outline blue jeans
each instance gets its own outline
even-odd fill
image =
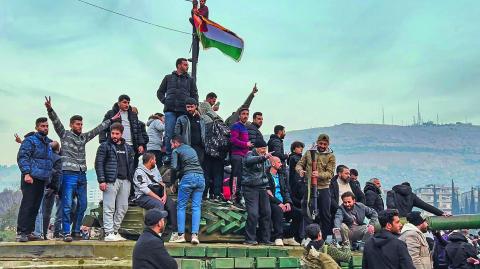
[[[80,229],[85,212],[87,207],[87,181],[85,172],[63,171],[62,188],[62,204],[63,210],[62,226],[64,234],[71,234],[71,229],[72,218],[71,214],[72,210],[73,198],[75,195],[77,198],[77,204],[76,213],[73,217],[75,218],[75,226],[72,230],[74,232],[80,232]]]
[[[44,234],[43,233],[44,228],[43,227],[43,218],[44,218],[43,214],[44,204],[44,199],[43,197],[38,212],[37,216],[35,220],[35,229],[33,233],[34,235],[39,237],[43,237]]]
[[[176,122],[178,117],[184,114],[185,113],[177,112],[165,112],[165,140],[164,138],[166,149],[166,156],[168,160],[171,160],[172,149],[171,147],[170,140],[173,138],[175,129]]]
[[[202,197],[205,186],[205,180],[203,174],[191,173],[183,176],[179,184],[177,207],[178,233],[182,234],[185,233],[185,229],[186,209],[188,201],[192,196],[192,224],[191,233],[198,233],[200,224],[201,211],[201,207]]]

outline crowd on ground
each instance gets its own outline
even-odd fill
[[[49,118],[61,142],[53,141],[48,137],[49,126],[47,117],[37,118],[34,131],[26,135],[23,141],[17,135],[17,142],[21,143],[17,158],[21,174],[21,188],[23,196],[18,217],[17,241],[24,242],[46,238],[53,206],[56,206],[53,237],[68,242],[82,238],[81,227],[87,204],[86,154],[85,145],[98,135],[100,144],[95,155],[95,167],[99,188],[103,193],[103,227],[105,241],[124,241],[118,230],[130,204],[147,209],[144,232],[138,240],[133,256],[134,268],[175,268],[159,237],[167,225],[171,231],[169,242],[198,244],[202,201],[207,200],[228,202],[247,213],[244,245],[305,246],[305,263],[322,268],[338,268],[338,263],[350,259],[352,250],[363,250],[363,268],[471,268],[477,261],[476,240],[471,241],[462,231],[434,231],[432,241],[426,235],[428,224],[424,216],[413,208],[419,208],[438,216],[450,215],[417,198],[408,182],[397,185],[384,197],[380,178],[371,178],[362,189],[358,170],[337,164],[328,134],[320,134],[312,148],[306,148],[304,142],[296,141],[290,145],[290,152],[285,151],[284,140],[287,128],[277,124],[267,142],[261,130],[264,115],[260,112],[253,113],[250,121],[250,106],[258,91],[256,84],[245,101],[224,120],[218,113],[220,108],[216,93],[208,93],[204,101],[200,101],[195,81],[188,73],[188,61],[180,57],[176,62],[176,70],[164,77],[157,92],[157,97],[164,107],[163,112],[150,115],[146,124],[139,119],[137,108],[131,105],[130,96],[121,94],[99,125],[88,132],[83,132],[83,118],[79,115],[71,116],[67,130],[53,108],[51,97],[46,97],[45,104]],[[186,237],[186,212],[189,201],[191,205],[191,226]],[[170,175],[168,182],[163,180],[159,168],[169,167]],[[406,218],[407,223],[402,225],[399,218]]]

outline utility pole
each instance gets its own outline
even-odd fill
[[[417,124],[420,125],[423,123],[422,120],[421,114],[420,111],[420,105],[418,100],[417,113],[418,113],[417,118]]]
[[[436,117],[437,115],[437,125],[439,125],[439,114],[437,113]]]
[[[382,105],[382,125],[385,125],[385,117],[384,108]]]

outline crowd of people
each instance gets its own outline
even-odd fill
[[[438,216],[448,216],[448,214],[426,203],[414,194],[408,181],[397,185],[384,197],[380,178],[371,178],[362,189],[358,170],[337,164],[331,145],[332,139],[326,134],[319,134],[314,147],[308,148],[300,141],[292,142],[289,153],[285,151],[284,140],[287,128],[276,124],[267,142],[261,130],[264,113],[254,112],[250,121],[250,106],[258,91],[256,84],[245,101],[224,120],[218,113],[220,108],[216,93],[208,93],[204,101],[200,101],[195,80],[188,75],[188,59],[178,58],[175,71],[163,78],[156,95],[163,106],[163,113],[152,114],[145,125],[139,118],[137,108],[132,106],[130,96],[121,94],[99,125],[88,132],[83,132],[83,118],[79,115],[71,116],[67,130],[53,108],[51,97],[46,97],[45,104],[48,116],[61,142],[53,141],[48,137],[49,129],[48,118],[42,117],[35,121],[35,131],[27,134],[21,143],[18,155],[18,164],[21,171],[21,188],[23,196],[18,217],[18,242],[24,242],[46,238],[53,206],[56,205],[53,237],[68,242],[82,238],[81,227],[87,204],[86,154],[85,145],[98,135],[100,144],[95,155],[95,168],[99,188],[103,193],[103,227],[106,241],[124,241],[118,230],[131,203],[148,210],[145,220],[146,229],[134,252],[144,258],[151,252],[138,250],[156,244],[151,242],[162,239],[158,236],[168,225],[172,231],[169,242],[199,244],[199,235],[202,200],[227,201],[247,212],[244,244],[249,245],[306,246],[306,262],[328,263],[329,258],[336,263],[350,257],[352,249],[364,250],[364,268],[466,268],[476,262],[476,250],[462,232],[452,231],[434,232],[434,244],[430,246],[425,233],[428,227],[425,217],[412,208],[417,207]],[[192,213],[190,235],[186,237],[186,210],[190,201]],[[160,167],[169,167],[171,176],[169,182],[164,182],[160,173]],[[400,217],[406,217],[407,222],[402,228]]]

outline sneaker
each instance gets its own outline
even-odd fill
[[[310,238],[306,238],[302,240],[301,244],[303,247],[307,247],[308,245],[311,241],[311,239]]]
[[[115,236],[117,239],[117,241],[127,241],[127,239],[123,237],[118,233],[116,233]]]
[[[274,244],[276,243],[269,241],[262,241],[258,243],[261,245],[270,246],[276,245]],[[283,242],[282,243],[283,245]]]
[[[173,241],[177,238],[179,237],[177,236],[179,236],[177,232],[172,232],[168,241],[168,242],[172,242]]]
[[[72,234],[72,238],[75,240],[82,240],[83,238],[80,232],[73,232]]]
[[[175,238],[174,238],[170,241],[168,242],[173,243],[184,243],[186,242],[185,237],[185,235],[184,234],[180,235],[177,234]]]
[[[63,236],[63,241],[66,242],[72,242],[73,240],[72,236],[69,234],[67,234]]]
[[[120,241],[114,233],[109,233],[105,236],[104,241],[111,242]]]
[[[275,239],[274,243],[275,245],[276,246],[284,246],[283,240],[281,239]]]
[[[42,241],[43,239],[43,237],[42,236],[38,236],[32,233],[32,234],[27,235],[28,241]]]
[[[198,235],[196,234],[192,234],[191,239],[191,243],[195,245],[199,244],[200,242],[198,238]]]
[[[258,242],[256,241],[250,241],[248,240],[243,242],[244,245],[248,245],[253,246],[258,245]]]
[[[283,239],[283,244],[289,246],[300,246],[300,244],[292,237],[293,238],[289,238]]]
[[[19,242],[28,242],[29,240],[27,235],[25,234],[20,234],[17,239],[16,241]]]

